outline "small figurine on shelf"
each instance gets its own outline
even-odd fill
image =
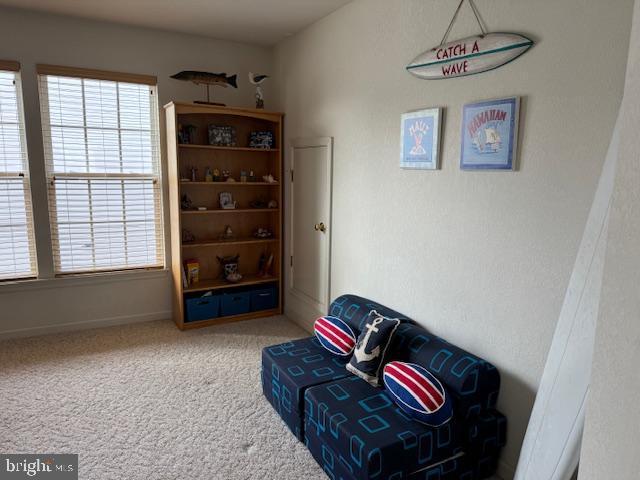
[[[270,174],[263,176],[263,178],[264,182],[269,183],[275,183],[277,182],[273,176],[272,174]]]
[[[274,235],[273,234],[271,230],[267,228],[258,228],[254,233],[254,237],[261,239],[265,239],[270,238]]]
[[[217,258],[222,268],[221,271],[222,277],[226,280],[231,283],[236,283],[242,279],[242,275],[238,272],[239,266],[239,254],[233,256],[227,256],[223,257],[217,256]]]
[[[213,175],[210,168],[208,166],[206,169],[205,177],[205,181],[208,182],[213,182]]]
[[[267,208],[268,204],[267,200],[262,197],[257,199],[256,199],[249,202],[249,206],[252,208],[257,209],[262,209]]]
[[[196,182],[197,180],[197,170],[199,170],[195,167],[191,167],[190,169],[191,175],[191,180],[192,182]]]
[[[181,209],[184,210],[191,210],[193,206],[193,203],[189,196],[185,194],[184,193],[181,197]]]
[[[219,200],[220,208],[226,210],[235,209],[237,204],[237,202],[233,200],[232,194],[229,192],[221,192],[219,195]]]
[[[256,177],[254,171],[252,170],[250,170],[249,176],[248,178],[249,182],[254,182],[256,181]]]
[[[195,241],[195,235],[190,231],[186,229],[182,229],[182,242],[185,243],[190,243]]]
[[[242,183],[246,183],[247,181],[247,172],[244,170],[242,170],[240,174],[240,182]]]
[[[214,168],[213,173],[213,181],[215,182],[219,182],[221,177],[220,176],[220,171],[218,168]]]
[[[230,225],[226,225],[224,232],[219,236],[220,240],[225,241],[230,241],[235,239],[235,235]]]
[[[256,103],[256,109],[264,109],[264,98],[262,89],[260,85],[268,78],[268,75],[256,74],[249,72],[249,82],[256,86],[256,91],[255,95]]]
[[[194,143],[195,132],[197,127],[193,125],[186,125],[178,124],[178,140],[180,144],[190,144]]]
[[[228,170],[223,169],[222,172],[222,178],[224,182],[228,181],[228,180],[230,177],[230,171]]]
[[[267,256],[267,253],[262,253],[260,257],[259,262],[258,275],[264,278],[272,276],[271,272],[273,264],[274,259],[274,255],[272,253]]]
[[[276,209],[278,206],[278,202],[275,200],[270,200],[268,204],[268,208],[272,209]]]

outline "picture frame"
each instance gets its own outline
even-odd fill
[[[216,146],[235,147],[237,143],[236,128],[232,126],[224,125],[212,125],[214,124],[208,126],[208,135],[209,145]]]
[[[274,145],[274,137],[273,132],[269,131],[251,131],[250,136],[249,147],[252,148],[273,149]]]
[[[440,153],[441,121],[443,109],[438,107],[404,113],[401,117],[400,162],[400,167],[406,169],[416,169],[435,170],[440,168]]]
[[[220,208],[224,210],[236,209],[236,203],[233,199],[232,193],[228,192],[220,192],[219,197]]]
[[[464,105],[462,115],[461,148],[460,168],[464,170],[515,170],[518,150],[518,140],[520,97],[509,97],[500,99],[483,101]]]

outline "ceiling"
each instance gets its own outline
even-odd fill
[[[160,29],[267,46],[273,45],[288,36],[295,33],[351,1],[352,0],[0,0],[0,5],[85,18]]]

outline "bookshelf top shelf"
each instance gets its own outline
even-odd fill
[[[273,148],[257,148],[245,147],[223,146],[208,145],[196,144],[178,144],[179,148],[184,149],[194,149],[217,150],[229,151],[250,152],[259,152],[263,153],[274,152],[279,152],[281,149]]]

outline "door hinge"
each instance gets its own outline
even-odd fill
[[[292,170],[290,171],[291,175],[291,182],[295,181],[294,180],[294,170]]]

